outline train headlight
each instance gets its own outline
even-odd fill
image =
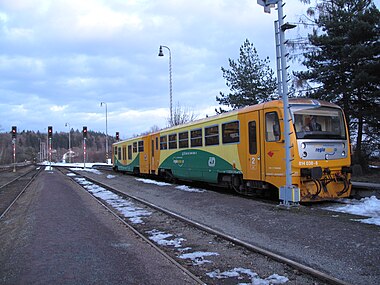
[[[301,148],[304,149],[306,148],[306,144],[305,143],[301,143]]]
[[[327,154],[325,154],[325,160],[328,160],[329,159],[329,155]]]
[[[302,153],[304,154],[302,155],[304,159],[305,158],[307,157],[307,152],[306,151]]]
[[[346,152],[344,151],[342,151],[342,155],[343,157],[346,156]]]
[[[342,146],[344,150],[345,148],[345,143],[342,143]]]

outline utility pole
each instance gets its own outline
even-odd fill
[[[291,148],[292,148],[290,140],[290,122],[288,97],[287,72],[285,41],[285,31],[293,28],[297,26],[288,23],[284,23],[283,6],[285,5],[282,0],[258,0],[257,3],[262,6],[263,6],[266,13],[270,13],[270,9],[275,7],[277,3],[278,19],[275,24],[277,63],[278,91],[283,103],[283,110],[284,116],[283,120],[284,124],[285,150],[285,170],[286,182],[284,186],[280,187],[280,198],[283,202],[283,205],[288,206],[299,203],[300,195],[300,189],[292,185],[291,152]]]

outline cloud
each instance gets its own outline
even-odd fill
[[[158,57],[159,45],[169,46],[172,54],[173,106],[178,102],[181,106],[191,108],[202,117],[214,114],[215,98],[221,91],[226,92],[225,81],[222,76],[221,66],[228,67],[228,58],[239,58],[239,48],[246,38],[255,44],[261,57],[275,58],[273,21],[276,17],[275,11],[269,15],[254,1],[209,0],[199,1],[171,0],[158,1],[144,0],[0,0],[0,43],[2,50],[0,57],[0,113],[3,127],[19,124],[22,129],[43,130],[48,125],[53,125],[55,130],[67,131],[66,122],[78,129],[87,124],[90,130],[105,131],[105,109],[100,106],[100,102],[108,102],[108,123],[109,133],[119,131],[126,136],[143,132],[155,125],[165,128],[169,114],[169,55],[165,49],[165,57]],[[300,7],[298,1],[289,2],[285,8],[290,15]]]

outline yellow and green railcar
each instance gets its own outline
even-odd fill
[[[273,101],[248,107],[178,126],[162,130],[158,132],[113,144],[113,162],[115,170],[134,173],[155,175],[185,180],[197,181],[230,186],[240,193],[249,195],[255,192],[267,192],[276,191],[285,184],[285,161],[283,111],[282,101]],[[330,103],[308,99],[289,99],[291,127],[292,184],[299,188],[301,201],[329,200],[349,196],[351,191],[350,176],[350,149],[348,132],[344,116],[340,107]]]

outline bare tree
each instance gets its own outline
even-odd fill
[[[173,111],[173,115],[172,119],[168,117],[168,121],[169,127],[183,124],[193,121],[197,119],[198,115],[195,114],[194,111],[189,108],[186,108],[177,103]]]

